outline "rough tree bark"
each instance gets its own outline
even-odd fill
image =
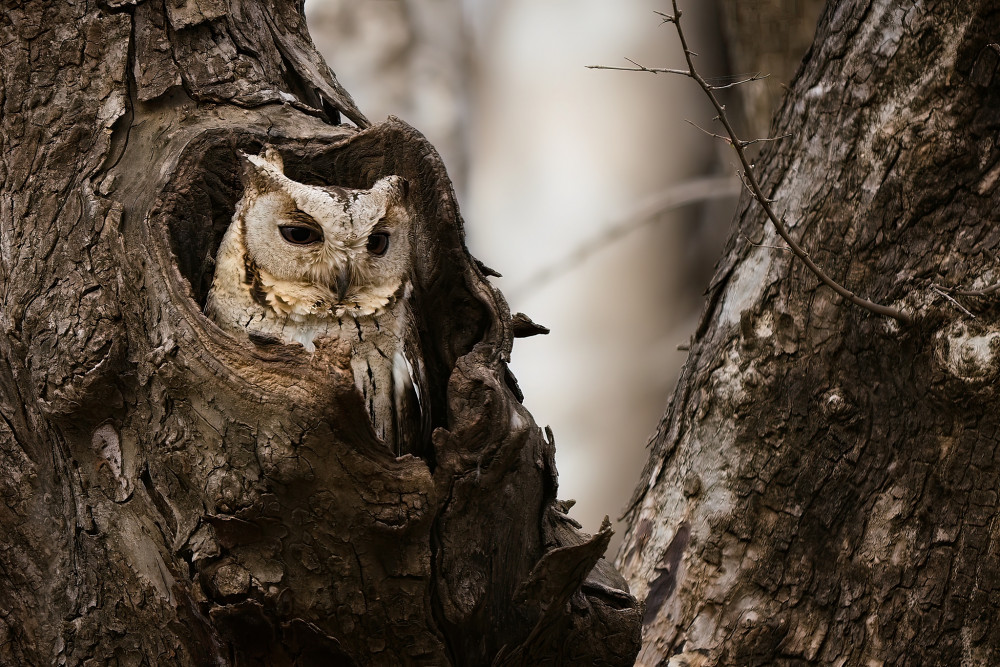
[[[413,129],[396,120],[371,127],[316,53],[305,31],[301,4],[264,0],[6,0],[0,19],[0,359],[0,664],[28,665],[549,664],[629,664],[638,646],[639,610],[620,577],[601,556],[610,534],[582,535],[557,500],[552,445],[522,406],[505,364],[514,336],[533,332],[530,321],[510,317],[503,299],[465,249],[461,222],[450,185],[434,149]],[[214,255],[240,192],[237,151],[258,152],[265,143],[275,146],[297,180],[366,188],[387,173],[409,179],[417,228],[415,297],[431,387],[430,404],[435,430],[425,458],[395,458],[376,439],[353,384],[346,345],[320,345],[315,357],[294,346],[243,347],[201,315]]]
[[[981,290],[1000,281],[996,260],[1000,245],[1000,145],[1000,2],[986,0],[911,3],[899,0],[842,0],[828,4],[820,20],[817,36],[778,115],[776,132],[793,136],[768,147],[755,166],[778,210],[815,260],[846,285],[877,301],[907,308],[916,320],[906,327],[844,303],[780,246],[757,205],[744,198],[731,241],[710,288],[708,302],[675,394],[653,441],[651,456],[629,511],[629,528],[618,561],[637,595],[646,601],[641,665],[662,665],[680,646],[711,664],[1000,664],[1000,526],[997,393],[1000,341],[996,296],[941,295],[947,286]]]

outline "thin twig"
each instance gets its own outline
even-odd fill
[[[948,294],[953,294],[958,296],[975,297],[985,297],[993,295],[1000,291],[1000,283],[996,283],[984,288],[972,290],[967,290],[956,287],[949,287],[932,283],[931,288],[942,290]]]
[[[624,59],[633,64],[633,67],[622,67],[598,65],[586,65],[586,69],[609,70],[635,72],[643,72],[657,74],[670,74],[686,76],[690,76],[689,71],[670,68],[653,68],[645,66],[627,57]],[[758,72],[747,77],[724,84],[709,83],[711,90],[724,90],[764,79],[769,78],[770,74],[762,74]],[[705,81],[721,80],[728,77],[711,77]]]
[[[962,290],[954,288],[947,290],[952,293],[960,296],[979,297],[989,296],[1000,292],[1000,283],[998,283],[979,290]]]
[[[655,220],[664,213],[692,204],[719,198],[739,196],[739,186],[732,177],[713,176],[691,180],[674,185],[642,202],[593,236],[584,241],[562,258],[544,267],[506,292],[514,299],[522,297],[530,291],[534,291],[580,265],[592,256],[639,228]]]
[[[773,246],[755,242],[749,238],[746,234],[741,233],[741,236],[751,245],[760,248],[770,249],[784,251],[792,251],[788,246]]]
[[[770,137],[758,138],[747,140],[742,141],[742,145],[745,147],[758,143],[767,142],[778,141],[793,136],[793,133],[788,133],[775,137]]]
[[[976,316],[968,310],[949,294],[936,284],[931,284],[930,288],[949,301],[964,313],[973,319],[976,319]]]
[[[657,73],[678,74],[688,76],[688,72],[681,70],[662,68],[629,67],[621,67],[594,65],[590,65],[585,68],[599,70],[610,70],[621,71],[640,72]]]
[[[879,304],[855,294],[832,279],[819,267],[790,235],[782,222],[775,213],[768,199],[764,195],[747,157],[743,146],[729,120],[722,105],[717,98],[709,85],[696,70],[687,45],[687,41],[681,26],[681,14],[677,6],[677,0],[671,0],[675,16],[674,25],[683,49],[691,78],[695,80],[709,98],[730,138],[744,169],[745,176],[750,184],[755,197],[776,229],[778,233],[791,249],[821,281],[843,297],[855,304],[875,313],[893,318],[905,324],[912,323],[912,316],[900,309]]]
[[[724,141],[728,144],[732,144],[731,138],[724,136],[720,135],[712,132],[704,128],[689,120],[685,119],[685,121],[689,124],[707,135],[711,137],[717,138]]]
[[[674,25],[688,66],[688,70],[661,70],[665,73],[674,73],[694,79],[702,89],[718,113],[718,119],[724,127],[743,167],[743,178],[749,186],[754,197],[758,202],[782,239],[786,242],[793,253],[800,258],[821,282],[849,301],[873,313],[893,318],[904,324],[910,324],[913,320],[912,315],[898,308],[883,305],[861,297],[852,292],[834,280],[810,258],[807,252],[790,236],[785,225],[775,212],[769,199],[765,197],[745,151],[748,142],[740,140],[726,114],[724,106],[717,98],[711,85],[697,71],[692,58],[694,54],[689,47],[681,23],[682,13],[677,6],[677,0],[672,0],[673,16],[661,15]],[[640,71],[652,72],[654,70],[633,62]]]
[[[768,78],[769,74],[762,74],[759,72],[747,78],[735,81],[722,85],[711,84],[712,90],[722,90]]]
[[[589,69],[640,72],[659,74],[670,74],[686,76],[690,76],[689,72],[685,70],[666,68],[653,68],[645,66],[627,57],[624,59],[633,64],[633,67],[621,67],[597,65],[590,65],[585,67]],[[724,90],[768,78],[770,75],[759,72],[741,79],[724,84],[709,83],[712,90]],[[720,80],[725,77],[716,77]],[[711,78],[705,81],[717,79]]]

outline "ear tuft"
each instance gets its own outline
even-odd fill
[[[265,145],[260,155],[260,157],[269,163],[278,171],[282,173],[284,172],[284,167],[283,160],[280,154],[273,146]]]
[[[391,175],[380,178],[373,187],[374,190],[380,190],[386,193],[389,198],[390,202],[401,204],[405,202],[409,195],[409,182],[405,179],[396,175]]]
[[[275,186],[283,175],[283,162],[279,153],[270,146],[266,146],[260,155],[250,155],[241,151],[237,152],[242,168],[242,180],[245,188],[251,188],[261,191],[266,191]]]

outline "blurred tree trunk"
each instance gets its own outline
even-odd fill
[[[533,332],[529,321],[515,319],[466,249],[453,190],[436,152],[417,131],[395,119],[371,127],[319,56],[306,33],[301,4],[263,0],[84,0],[75,3],[6,0],[0,29],[0,407],[0,664],[149,665],[630,664],[638,646],[639,608],[615,570],[601,558],[611,534],[583,535],[557,500],[553,445],[524,409],[506,363],[514,336]],[[312,355],[295,346],[243,346],[201,315],[216,249],[240,194],[238,151],[257,152],[267,143],[281,151],[291,178],[363,188],[393,173],[409,179],[415,228],[414,298],[431,389],[426,401],[435,429],[422,458],[395,458],[375,436],[352,380],[347,349],[331,341]]]
[[[471,39],[462,2],[441,2],[437,0],[401,0],[386,2],[357,2],[353,0],[312,0],[307,12],[311,32],[319,50],[330,63],[338,63],[338,73],[369,117],[380,118],[392,114],[419,128],[440,154],[460,196],[463,192],[468,163],[467,124],[470,117],[469,70],[472,64]]]
[[[1000,372],[1000,314],[995,295],[944,297],[934,285],[980,290],[1000,282],[995,256],[1000,252],[1000,71],[1000,4],[995,0],[919,3],[896,0],[842,0],[826,6],[814,42],[775,121],[776,133],[792,136],[767,147],[755,166],[777,210],[814,259],[848,287],[880,302],[909,308],[916,320],[906,327],[845,304],[786,251],[756,204],[744,198],[727,252],[720,263],[685,368],[656,436],[628,516],[629,529],[617,561],[638,596],[645,599],[644,638],[638,664],[656,666],[680,649],[672,664],[768,665],[773,664],[1000,664],[1000,627],[995,620],[1000,577],[998,376]]]
[[[753,137],[765,137],[777,108],[815,36],[817,20],[827,0],[756,0],[752,2],[736,2],[717,0],[718,11],[726,37],[726,48],[731,71],[735,73],[759,73],[768,77],[751,86],[740,86],[737,90],[741,100],[740,108],[747,125],[747,135]]]

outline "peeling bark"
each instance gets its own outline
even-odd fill
[[[843,0],[827,5],[814,43],[776,120],[777,133],[793,136],[766,149],[756,167],[793,233],[828,272],[877,301],[908,308],[917,318],[906,328],[845,304],[791,256],[769,246],[780,245],[759,208],[745,197],[732,238],[710,288],[708,303],[677,389],[653,441],[651,456],[629,511],[629,530],[617,561],[638,596],[646,599],[641,665],[659,665],[679,649],[702,652],[707,664],[995,664],[1000,662],[1000,629],[995,616],[1000,575],[996,390],[1000,333],[995,297],[955,297],[974,319],[932,286],[981,288],[1000,282],[995,260],[999,248],[1000,82],[994,44],[1000,40],[1000,4],[993,0],[913,3],[890,0]]]
[[[415,130],[396,119],[371,127],[311,46],[299,4],[260,0],[118,0],[54,3],[14,1],[0,18],[0,265],[3,284],[0,354],[0,659],[3,664],[325,665],[398,664],[630,664],[638,645],[639,605],[602,555],[610,533],[584,536],[557,500],[553,445],[522,406],[506,364],[516,330],[505,302],[467,252],[452,188],[434,149]],[[347,345],[321,344],[314,356],[293,345],[244,347],[201,314],[217,248],[240,193],[237,151],[257,152],[266,142],[282,152],[289,175],[301,181],[365,188],[388,173],[409,179],[416,223],[415,307],[431,385],[430,406],[434,430],[427,457],[393,457],[375,436],[353,382]]]

